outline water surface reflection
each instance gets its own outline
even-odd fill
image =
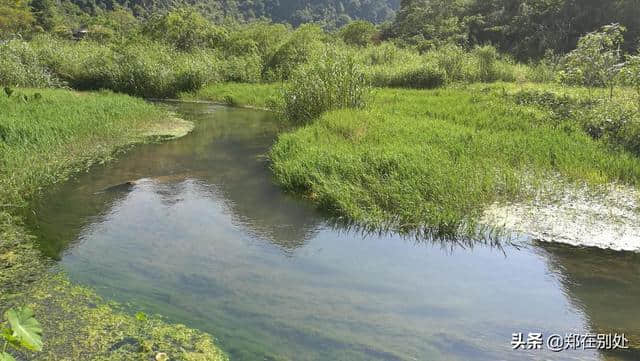
[[[234,360],[530,360],[544,358],[556,360],[596,360],[602,357],[593,351],[552,353],[541,351],[528,353],[511,351],[510,341],[512,332],[577,333],[613,328],[638,332],[638,257],[612,254],[598,266],[601,252],[534,244],[500,249],[480,244],[472,248],[442,247],[441,243],[418,242],[395,235],[367,236],[331,224],[305,202],[283,194],[272,183],[264,156],[280,128],[269,113],[197,104],[181,104],[177,110],[186,118],[198,122],[194,133],[177,141],[139,147],[106,167],[99,167],[59,187],[41,201],[31,221],[45,253],[58,259],[74,279],[96,287],[103,295],[135,304],[135,308],[166,315],[171,319],[214,333]]]

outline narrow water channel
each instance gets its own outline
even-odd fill
[[[284,194],[273,184],[264,155],[281,129],[270,113],[201,104],[178,104],[175,111],[198,125],[192,134],[176,141],[137,147],[114,162],[58,186],[38,203],[30,221],[44,252],[58,261],[74,280],[96,288],[101,295],[129,304],[133,312],[161,313],[172,320],[213,333],[233,360],[599,360],[638,360],[640,355],[631,353],[604,354],[594,351],[512,351],[511,339],[514,332],[581,333],[615,330],[640,335],[640,255],[529,242],[500,249],[480,244],[465,248],[446,243],[406,239],[396,235],[366,236],[354,230],[339,229],[305,202]]]

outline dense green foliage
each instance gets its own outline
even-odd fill
[[[28,1],[24,0],[0,0],[0,36],[14,32],[22,33],[30,29],[34,21],[33,13],[28,5]]]
[[[629,31],[623,48],[629,52],[637,49],[640,38],[640,7],[636,0],[473,0],[403,0],[393,24],[385,33],[386,37],[397,38],[425,49],[451,42],[461,45],[470,46],[481,44],[492,43],[502,51],[510,53],[520,59],[541,58],[549,49],[559,53],[569,52],[575,47],[580,37],[605,25],[613,23],[621,23]]]
[[[0,0],[0,110],[0,260],[23,280],[44,269],[36,254],[18,225],[19,211],[38,190],[108,157],[119,148],[145,139],[146,130],[162,127],[167,114],[149,104],[111,91],[149,98],[174,97],[211,100],[232,105],[264,107],[279,111],[298,127],[280,137],[270,153],[275,180],[286,190],[305,195],[319,207],[360,225],[447,237],[476,232],[475,223],[488,203],[526,197],[542,180],[555,177],[592,184],[618,182],[637,186],[640,179],[640,7],[635,0],[403,0],[396,18],[391,22],[398,1],[372,0],[345,2],[283,0],[200,2],[97,0]],[[143,325],[104,306],[95,307],[89,298],[82,302],[81,336],[68,341],[62,337],[48,340],[57,359],[69,356],[67,342],[73,343],[71,358],[84,359],[88,350],[105,358],[131,357],[129,350],[110,351],[114,336],[103,329],[144,333],[134,357],[153,358],[153,346],[171,350],[178,359],[226,359],[208,338],[154,321]],[[41,315],[53,306],[55,314],[68,314],[67,294],[80,291],[63,284],[52,302],[48,288],[38,298]],[[0,291],[15,288],[10,276],[0,274]],[[63,87],[100,92],[90,93],[45,89]],[[45,321],[54,326],[56,320],[48,316]],[[88,325],[101,325],[95,333]]]
[[[503,1],[494,1],[484,7],[471,1],[405,1],[394,23],[377,27],[366,21],[350,22],[335,32],[316,24],[304,24],[298,27],[264,21],[245,24],[234,22],[209,22],[199,6],[180,6],[144,17],[136,16],[127,8],[112,4],[89,13],[74,9],[67,3],[53,3],[48,0],[32,1],[30,12],[19,2],[10,4],[13,10],[32,16],[14,29],[29,40],[14,39],[0,42],[0,84],[14,86],[68,86],[79,90],[106,89],[144,97],[172,97],[182,92],[196,91],[207,85],[222,82],[286,82],[300,68],[317,61],[327,47],[349,55],[360,67],[370,85],[417,88],[434,88],[454,83],[507,81],[560,82],[567,84],[614,88],[618,84],[635,86],[631,65],[625,66],[624,60],[634,56],[633,46],[627,45],[637,37],[633,21],[625,26],[614,24],[591,28],[573,46],[533,48],[531,44],[520,44],[526,56],[492,38],[478,35],[479,24],[500,32],[507,30],[494,24],[516,5],[498,7]],[[543,11],[545,20],[551,16],[542,10],[552,5],[543,2],[532,4],[525,1],[517,8],[523,11]],[[530,64],[517,63],[501,49],[522,58],[545,56]],[[87,32],[74,34],[71,30],[85,27]],[[489,17],[485,11],[500,8],[500,16],[494,10]],[[570,6],[558,0],[556,6]],[[484,44],[489,40],[498,46]]]
[[[276,82],[288,80],[299,69],[319,62],[327,48],[331,48],[357,63],[368,83],[377,86],[432,88],[455,82],[466,82],[526,79],[534,73],[527,67],[513,63],[490,46],[479,47],[468,51],[453,44],[421,54],[415,49],[401,48],[392,43],[347,45],[341,40],[345,33],[332,34],[315,25],[304,25],[294,30],[286,26],[263,23],[227,28],[217,26],[208,22],[190,8],[176,10],[139,26],[139,32],[127,38],[115,35],[101,40],[90,38],[80,41],[70,40],[46,34],[36,36],[29,41],[14,39],[0,45],[0,85],[36,87],[67,86],[81,90],[109,89],[118,92],[145,97],[172,97],[181,92],[196,91],[206,85],[221,82]]]
[[[547,121],[557,125],[564,124],[568,122],[579,127],[594,139],[599,140],[607,144],[612,148],[621,148],[640,157],[640,122],[639,109],[631,97],[631,92],[625,91],[621,97],[614,99],[609,97],[575,96],[550,91],[528,90],[521,90],[513,95],[514,102],[519,105],[534,106],[549,112],[546,117]]]
[[[360,19],[375,23],[380,23],[392,19],[395,10],[399,5],[399,0],[367,0],[344,2],[339,2],[324,0],[266,0],[246,1],[228,0],[220,1],[210,0],[198,1],[154,0],[150,1],[130,0],[60,0],[57,13],[48,12],[51,7],[46,4],[38,8],[48,9],[38,18],[38,23],[50,31],[51,20],[61,15],[85,22],[87,15],[92,16],[123,7],[139,17],[147,17],[162,13],[177,6],[188,5],[193,6],[208,19],[219,23],[226,22],[243,22],[259,20],[268,20],[281,23],[288,23],[296,26],[306,23],[314,22],[329,28],[337,28],[355,19]],[[53,5],[52,0],[33,0],[41,3],[48,2]]]
[[[499,200],[513,200],[526,195],[526,191],[539,180],[558,173],[567,178],[595,183],[615,181],[636,184],[640,181],[640,160],[632,155],[608,146],[608,141],[595,140],[580,128],[572,118],[558,117],[551,121],[548,113],[533,106],[515,106],[499,87],[482,89],[470,88],[428,91],[379,90],[371,106],[364,110],[345,110],[326,113],[312,124],[281,136],[271,152],[272,166],[276,179],[285,189],[306,195],[320,207],[333,213],[375,228],[386,227],[406,231],[422,230],[428,234],[447,236],[474,231],[474,222],[488,203]]]
[[[364,107],[368,93],[368,89],[364,73],[353,57],[343,53],[327,51],[316,59],[297,70],[284,92],[283,113],[292,123],[307,123],[329,110],[352,108],[358,109]]]
[[[370,0],[345,2],[287,0],[276,1],[270,0],[239,2],[233,0],[177,2],[173,0],[146,1],[102,0],[30,0],[1,0],[0,5],[0,36],[18,33],[25,35],[46,31],[65,37],[71,37],[74,30],[86,28],[89,37],[104,38],[134,33],[136,23],[142,23],[148,36],[170,39],[181,49],[217,44],[225,37],[225,27],[236,27],[242,23],[260,20],[297,26],[313,22],[326,29],[340,29],[339,33],[346,43],[361,46],[384,38],[405,46],[415,46],[422,52],[448,44],[456,44],[470,49],[478,45],[492,44],[503,53],[508,53],[520,60],[541,59],[549,50],[562,55],[576,48],[579,38],[608,24],[617,23],[628,29],[621,49],[627,52],[635,52],[640,41],[640,8],[636,0],[437,0]],[[210,27],[205,20],[214,21],[218,26]]]

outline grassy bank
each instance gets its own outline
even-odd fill
[[[273,108],[277,107],[281,94],[280,90],[282,83],[264,84],[223,83],[218,83],[207,86],[195,92],[189,93],[180,93],[180,99],[189,101],[196,100],[202,100],[225,104],[232,106],[266,108]]]
[[[475,221],[487,205],[495,201],[514,201],[530,195],[532,190],[550,176],[560,175],[570,181],[599,184],[617,181],[636,186],[640,180],[640,160],[629,152],[602,139],[594,139],[580,123],[571,118],[559,119],[553,118],[550,110],[535,104],[520,104],[514,101],[514,95],[524,90],[559,91],[553,87],[536,84],[498,84],[490,86],[480,84],[433,90],[375,89],[367,108],[360,110],[339,110],[326,113],[312,123],[280,136],[270,153],[275,179],[284,189],[306,196],[321,208],[350,221],[376,228],[391,228],[404,231],[418,231],[445,236],[473,230]],[[580,98],[585,96],[582,89],[563,88],[564,92]],[[269,97],[279,91],[276,85],[272,87],[265,97]],[[242,93],[238,85],[232,85],[235,92]]]
[[[81,93],[63,90],[17,89],[9,97],[4,94],[0,97],[0,221],[0,313],[12,306],[27,305],[34,309],[37,317],[44,326],[44,352],[26,356],[32,360],[69,359],[126,359],[155,357],[157,352],[166,352],[169,356],[189,360],[217,360],[226,358],[209,336],[181,326],[169,325],[156,318],[137,318],[121,312],[117,307],[99,299],[90,290],[70,284],[63,275],[52,274],[50,261],[43,259],[33,245],[31,234],[21,226],[21,215],[26,211],[30,200],[51,184],[65,180],[74,173],[85,170],[93,164],[111,159],[118,152],[135,143],[182,136],[190,131],[192,124],[173,117],[165,111],[141,100],[108,92],[94,93]]]

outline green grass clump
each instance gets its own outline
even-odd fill
[[[364,74],[354,58],[347,54],[340,52],[328,51],[313,59],[294,73],[290,82],[284,88],[282,112],[289,121],[300,124],[309,122],[328,110],[348,108],[360,108],[364,107],[368,93],[368,86]]]
[[[428,64],[414,69],[410,69],[396,73],[388,80],[386,85],[390,87],[399,87],[421,89],[434,89],[443,86],[446,82],[446,73],[437,67]]]
[[[571,97],[565,94],[559,94],[547,91],[533,91],[521,90],[513,95],[514,102],[518,104],[525,104],[535,106],[550,111],[549,119],[559,122],[570,120],[581,126],[585,132],[595,139],[600,139],[614,147],[619,147],[640,156],[640,115],[635,105],[628,101],[610,100],[600,98],[586,99]]]
[[[141,40],[122,44],[107,44],[91,41],[77,42],[42,36],[30,42],[14,41],[2,46],[8,51],[0,51],[0,65],[4,65],[0,71],[0,85],[38,87],[66,85],[77,90],[90,90],[109,89],[114,91],[147,98],[162,98],[174,96],[180,92],[197,90],[206,84],[225,79],[237,79],[243,81],[258,81],[261,69],[260,64],[251,66],[251,60],[237,61],[233,59],[220,60],[216,52],[209,50],[195,50],[191,52],[180,52],[166,44]]]
[[[54,87],[63,84],[45,68],[41,64],[38,53],[27,43],[19,40],[12,40],[4,43],[0,43],[0,85],[22,86],[45,87]]]
[[[388,227],[403,231],[419,230],[440,235],[453,235],[475,231],[475,221],[487,204],[498,200],[513,200],[526,195],[526,188],[554,173],[572,180],[583,180],[593,184],[614,181],[636,185],[640,179],[640,161],[629,153],[613,150],[605,144],[593,139],[578,126],[567,123],[560,127],[546,121],[547,113],[530,107],[516,106],[497,91],[488,88],[483,91],[457,89],[418,91],[385,89],[378,91],[370,107],[363,110],[342,110],[327,113],[313,123],[280,137],[270,153],[275,180],[286,189],[306,195],[322,209],[369,226]]]

